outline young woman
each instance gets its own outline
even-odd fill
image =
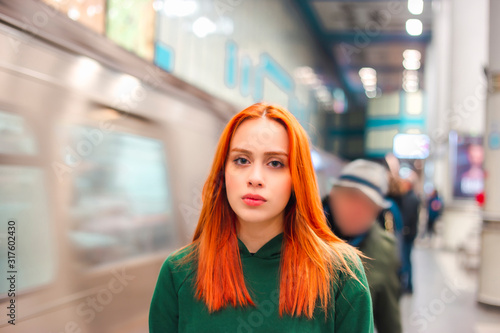
[[[258,103],[240,112],[230,120],[220,138],[210,174],[203,188],[203,205],[192,243],[168,256],[162,266],[150,306],[149,327],[151,333],[180,332],[266,332],[353,332],[358,333],[373,332],[373,319],[370,294],[362,264],[355,249],[343,242],[330,231],[323,212],[311,159],[307,134],[292,114],[281,107]]]

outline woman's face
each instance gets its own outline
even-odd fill
[[[284,209],[288,202],[291,194],[292,184],[288,161],[289,143],[287,131],[282,125],[275,121],[264,118],[246,120],[238,127],[231,141],[225,168],[225,177],[227,197],[231,207],[236,214],[240,223],[244,222],[248,223],[271,222],[282,222]]]

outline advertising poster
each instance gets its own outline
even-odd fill
[[[451,140],[451,142],[455,142],[451,148],[455,156],[455,162],[452,166],[454,169],[454,189],[453,193],[455,198],[474,198],[477,194],[482,192],[484,187],[484,172],[483,168],[484,156],[483,140],[482,137],[465,136],[459,134],[455,134],[456,140]]]

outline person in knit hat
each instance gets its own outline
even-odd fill
[[[343,169],[340,176],[335,182],[329,195],[325,197],[322,201],[327,220],[333,232],[349,244],[358,248],[362,253],[368,257],[363,260],[372,298],[375,326],[378,332],[391,333],[400,333],[402,330],[399,305],[400,286],[399,277],[400,264],[396,239],[392,234],[384,230],[375,220],[382,209],[389,207],[390,203],[385,199],[388,189],[388,176],[386,168],[376,162],[360,159],[347,164]]]

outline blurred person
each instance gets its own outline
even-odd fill
[[[436,189],[434,189],[429,198],[427,204],[428,216],[426,230],[427,234],[431,239],[435,232],[435,225],[436,221],[441,215],[444,207],[443,202]]]
[[[402,199],[401,180],[399,176],[400,165],[399,161],[392,153],[388,153],[385,157],[383,165],[387,167],[388,171],[388,192],[385,198],[391,204],[389,208],[383,209],[378,216],[377,220],[385,230],[394,234],[397,240],[398,248],[398,253],[401,261],[402,255],[403,231],[403,221],[401,212],[402,208]]]
[[[401,186],[403,194],[402,199],[402,206],[403,230],[402,259],[401,277],[402,289],[403,293],[413,293],[412,272],[412,266],[411,255],[415,239],[418,233],[418,225],[420,209],[420,200],[414,190],[414,186],[417,179],[416,173],[405,167],[406,171],[402,173],[402,177]]]
[[[400,162],[398,158],[392,153],[387,153],[385,156],[384,160],[388,167],[392,176],[396,179],[398,179],[399,178]]]
[[[399,179],[395,177],[389,172],[388,175],[388,192],[385,198],[390,204],[388,208],[383,208],[377,217],[377,220],[381,226],[383,228],[387,231],[394,234],[398,242],[399,249],[402,243],[402,238],[403,222],[401,213],[402,203],[402,198],[401,191],[399,183]]]
[[[352,162],[345,166],[330,192],[322,201],[324,210],[330,226],[336,235],[343,239],[349,244],[358,247],[369,259],[363,260],[372,298],[375,326],[378,332],[391,333],[397,333],[402,331],[399,304],[400,287],[399,274],[400,264],[396,239],[394,235],[384,230],[376,220],[377,216],[381,210],[389,208],[391,203],[384,199],[388,190],[387,171],[381,164],[361,159]]]
[[[307,134],[293,115],[281,107],[258,103],[240,112],[229,121],[220,138],[210,173],[203,189],[203,207],[192,242],[167,257],[161,268],[150,306],[149,319],[149,332],[328,332],[373,332],[372,303],[364,269],[357,250],[333,234],[323,213],[310,153]]]

